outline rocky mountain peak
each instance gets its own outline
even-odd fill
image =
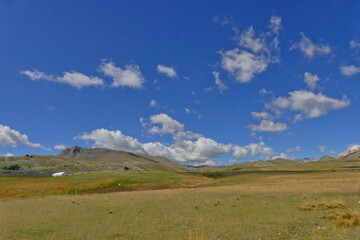
[[[338,155],[338,157],[345,157],[353,153],[360,151],[360,145],[356,144],[354,145],[349,146],[346,150]]]

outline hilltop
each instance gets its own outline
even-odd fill
[[[144,154],[138,154],[117,150],[102,148],[85,148],[77,146],[73,146],[73,147],[65,149],[57,155],[48,155],[44,156],[36,155],[30,155],[11,157],[0,157],[0,166],[1,170],[4,166],[19,165],[22,171],[25,175],[48,175],[54,172],[64,171],[70,173],[89,172],[112,171],[146,172],[177,172],[184,171],[186,167],[159,156],[151,156]],[[13,175],[16,171],[6,172]]]

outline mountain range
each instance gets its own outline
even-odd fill
[[[284,170],[292,168],[297,169],[320,169],[327,169],[327,166],[332,166],[340,168],[358,168],[352,164],[351,167],[348,163],[359,162],[360,168],[360,145],[355,145],[349,147],[343,152],[337,156],[325,155],[318,159],[310,158],[306,158],[293,160],[281,158],[277,158],[269,161],[260,160],[256,161],[250,161],[224,166],[199,166],[199,167],[183,165],[173,162],[163,157],[157,156],[151,156],[139,153],[132,153],[123,151],[104,148],[86,148],[75,146],[65,149],[56,155],[48,155],[44,156],[36,155],[30,155],[11,157],[0,157],[0,171],[0,175],[16,174],[21,175],[48,175],[52,173],[62,171],[72,173],[110,171],[150,172],[184,172],[231,171],[258,170]],[[20,169],[20,171],[12,171],[8,169]]]

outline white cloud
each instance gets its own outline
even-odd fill
[[[157,134],[163,134],[168,133],[172,134],[176,132],[182,132],[184,128],[184,125],[173,119],[169,116],[166,114],[162,113],[160,114],[154,115],[150,117],[150,123],[154,125],[158,124],[162,126],[161,127],[155,126],[151,127],[149,130],[150,133]]]
[[[311,73],[305,72],[304,75],[304,80],[308,87],[309,88],[312,90],[314,90],[317,86],[317,82],[321,79],[319,79],[318,75],[312,75]]]
[[[290,50],[296,49],[300,49],[303,53],[304,55],[310,59],[311,59],[316,55],[326,54],[330,54],[331,52],[331,47],[330,49],[329,45],[323,44],[314,44],[311,40],[311,39],[306,37],[304,33],[300,32],[301,36],[301,40],[291,46]]]
[[[269,28],[274,32],[272,33],[278,34],[278,33],[281,28],[281,24],[282,18],[278,16],[275,16],[273,15],[270,20]]]
[[[103,80],[97,77],[89,77],[81,73],[75,72],[65,72],[63,76],[61,77],[57,77],[57,81],[60,83],[66,83],[80,89],[83,87],[89,86],[93,86],[104,85]]]
[[[9,157],[15,156],[11,153],[8,153],[4,156]]]
[[[262,120],[260,124],[261,125],[256,125],[250,124],[249,126],[251,129],[251,131],[270,132],[282,132],[286,130],[287,129],[287,125],[284,123],[274,123],[273,121],[267,120]]]
[[[68,84],[79,89],[83,87],[94,86],[100,86],[104,85],[104,84],[103,80],[97,77],[87,76],[81,73],[73,71],[71,72],[64,72],[64,75],[62,76],[48,75],[35,69],[36,70],[30,71],[31,70],[21,71],[21,74],[27,75],[31,80],[44,80]]]
[[[301,90],[297,91],[289,92],[289,97],[279,97],[266,106],[275,111],[279,111],[283,109],[287,109],[301,112],[295,116],[295,120],[300,120],[305,117],[306,118],[315,118],[327,114],[329,111],[344,108],[350,105],[350,101],[344,95],[343,99],[339,99],[331,98],[326,96],[321,93],[316,94],[312,92],[308,91]]]
[[[240,36],[239,45],[240,46],[244,48],[250,49],[252,51],[256,53],[262,50],[267,47],[266,46],[265,39],[260,37],[256,38],[254,37],[255,33],[253,26],[250,26],[248,30],[243,31]]]
[[[185,108],[185,112],[188,114],[192,111],[188,108]]]
[[[264,88],[263,87],[260,91],[259,89],[259,93],[263,95],[270,94],[272,94],[272,91],[269,91]]]
[[[177,75],[176,70],[175,72],[174,68],[165,66],[160,64],[158,64],[157,67],[158,72],[161,73],[162,73],[166,75],[171,78],[175,78]]]
[[[325,152],[325,150],[326,146],[322,145],[319,145],[318,147],[321,152]]]
[[[27,71],[22,71],[19,73],[26,75],[32,80],[40,80],[40,79],[44,80],[55,81],[56,77],[52,75],[48,75],[36,69],[32,70],[34,71],[26,70]]]
[[[270,114],[266,112],[251,112],[252,117],[256,119],[270,119],[274,117]]]
[[[258,142],[260,143],[252,143],[244,147],[251,152],[250,156],[260,156],[261,158],[270,159],[275,155],[272,148],[268,146],[263,142]]]
[[[75,137],[74,139],[79,139],[87,141],[94,141],[94,146],[120,150],[134,152],[145,152],[142,146],[138,140],[129,136],[125,136],[120,130],[114,131],[110,131],[102,128],[100,129],[94,130],[89,133],[85,133],[81,135]]]
[[[215,83],[217,86],[220,92],[222,92],[228,88],[222,81],[219,76],[220,73],[216,71],[213,71],[212,74],[214,75],[215,79]]]
[[[270,63],[279,63],[279,47],[278,33],[281,23],[281,17],[272,16],[270,20],[270,31],[263,33],[256,33],[251,25],[247,30],[240,33],[236,31],[238,36],[234,37],[238,40],[238,44],[242,49],[237,48],[223,52],[223,51],[218,52],[222,55],[221,66],[224,69],[234,76],[236,80],[242,83],[250,82],[255,75],[265,71]]]
[[[242,83],[250,82],[254,75],[255,74],[265,71],[269,63],[268,58],[263,55],[256,55],[247,51],[243,50],[238,50],[240,49],[236,48],[232,50],[229,50],[224,53],[221,52],[222,58],[221,64],[223,68],[229,72],[234,76],[236,80]]]
[[[292,147],[288,149],[287,148],[287,152],[300,152],[301,151],[301,147],[299,146],[295,146],[297,147]]]
[[[249,157],[259,156],[263,158],[270,159],[274,154],[273,150],[263,142],[256,143],[252,143],[243,147],[237,145],[220,143],[212,139],[204,137],[200,134],[184,131],[184,125],[173,119],[169,116],[163,113],[150,117],[150,123],[146,124],[144,119],[140,120],[145,128],[149,124],[152,130],[152,124],[160,124],[161,128],[157,127],[156,133],[167,133],[173,135],[173,143],[169,145],[158,142],[141,143],[135,138],[123,134],[120,130],[112,131],[101,129],[94,130],[89,133],[85,133],[74,138],[94,142],[94,146],[99,147],[103,147],[138,153],[144,153],[155,156],[162,156],[174,161],[181,163],[188,163],[196,165],[213,165],[216,158],[232,152],[234,158],[239,159]]]
[[[62,150],[66,148],[66,146],[62,144],[57,144],[59,145],[55,145],[54,148],[55,149]]]
[[[350,43],[350,48],[360,48],[360,42],[353,40],[351,40]]]
[[[341,74],[347,76],[351,76],[355,74],[360,73],[360,67],[357,67],[353,65],[348,65],[350,66],[341,66],[340,68]]]
[[[150,106],[152,107],[156,107],[157,105],[156,101],[154,99],[150,101]]]
[[[247,158],[249,155],[249,150],[245,147],[237,146],[233,146],[233,157],[236,159],[240,159]]]
[[[273,155],[272,160],[279,158],[288,159],[292,158],[290,157],[286,154],[284,153],[282,153],[278,156],[274,156]]]
[[[10,128],[9,126],[1,125],[0,123],[0,145],[6,146],[9,145],[13,147],[16,147],[20,144],[24,144],[30,147],[37,148],[41,148],[45,150],[50,150],[50,149],[43,147],[41,144],[37,143],[33,143],[29,141],[28,136]]]
[[[99,67],[99,71],[103,73],[105,76],[109,76],[113,79],[113,83],[110,85],[113,87],[125,87],[136,88],[138,89],[143,88],[143,84],[145,80],[140,70],[139,66],[138,66],[134,64],[130,65],[126,65],[124,69],[115,66],[113,62],[105,60],[101,63]]]

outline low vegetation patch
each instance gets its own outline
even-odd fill
[[[326,203],[323,202],[319,203],[308,203],[302,206],[299,206],[298,209],[307,211],[314,210],[321,210],[338,209],[344,209],[348,207],[341,201],[332,201],[334,202]]]
[[[4,170],[20,170],[21,167],[17,164],[13,165],[8,166],[10,167],[3,167]]]
[[[353,227],[360,226],[360,213],[355,211],[351,212],[347,212],[332,211],[325,214],[323,218],[324,218],[335,221],[335,222],[338,227]]]

